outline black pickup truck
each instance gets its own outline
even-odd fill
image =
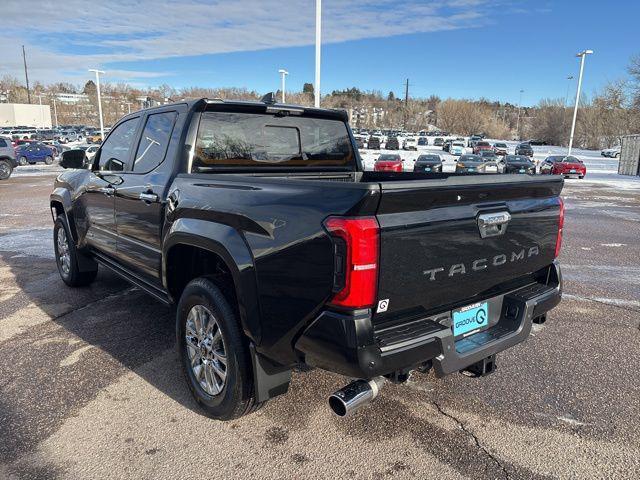
[[[564,211],[560,193],[564,182],[560,176],[494,175],[365,171],[344,112],[268,102],[241,102],[202,99],[135,112],[118,121],[88,166],[82,150],[65,151],[61,164],[68,169],[56,179],[50,202],[54,223],[54,244],[59,273],[66,284],[75,287],[92,283],[100,263],[164,303],[176,305],[177,348],[190,390],[208,415],[227,420],[251,412],[270,398],[288,391],[292,368],[318,367],[356,380],[330,397],[329,405],[342,416],[375,397],[384,381],[405,382],[411,370],[434,371],[437,377],[460,371],[479,376],[495,370],[495,354],[527,339],[533,322],[544,322],[546,313],[560,302],[562,283],[557,260],[561,241]]]

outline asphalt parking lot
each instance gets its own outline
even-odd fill
[[[186,389],[174,352],[174,321],[172,312],[103,268],[92,287],[76,290],[68,289],[59,278],[54,261],[48,197],[56,168],[36,166],[19,170],[0,186],[0,478],[291,478],[638,478],[640,474],[640,261],[640,182],[603,173],[567,181],[564,192],[567,209],[562,263],[565,280],[565,299],[528,341],[498,356],[498,372],[482,380],[455,375],[439,380],[431,375],[415,374],[407,385],[386,385],[375,403],[345,420],[332,415],[325,403],[328,395],[346,383],[344,378],[318,370],[295,373],[289,393],[268,403],[260,412],[226,424],[203,417]]]

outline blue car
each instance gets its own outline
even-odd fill
[[[16,150],[16,155],[19,165],[36,164],[34,163],[43,162],[48,165],[53,164],[54,154],[52,149],[46,145],[38,142],[34,142],[30,143],[24,144]]]

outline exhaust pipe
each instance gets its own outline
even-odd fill
[[[384,385],[385,377],[376,377],[368,381],[361,379],[352,382],[336,392],[329,397],[329,406],[336,415],[343,417],[351,413],[370,402],[377,397],[380,388]]]

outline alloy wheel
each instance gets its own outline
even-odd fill
[[[227,372],[227,359],[225,342],[218,322],[214,315],[204,306],[199,304],[192,307],[187,316],[185,334],[186,346],[192,372],[199,385],[207,394],[214,396],[222,392],[226,382]]]
[[[68,276],[70,271],[71,265],[71,261],[70,250],[67,236],[64,228],[59,228],[57,232],[57,240],[58,254],[59,264],[62,271],[65,276]]]

